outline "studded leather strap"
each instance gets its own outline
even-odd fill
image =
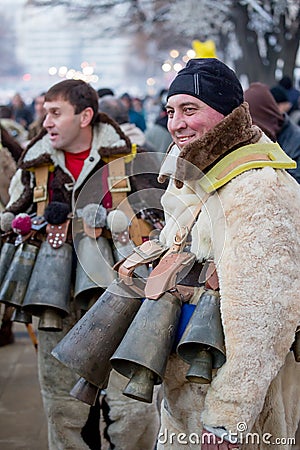
[[[46,228],[47,238],[47,240],[51,246],[55,249],[56,249],[62,246],[66,241],[68,232],[68,228],[70,223],[70,219],[67,219],[64,223],[57,225],[48,224]]]

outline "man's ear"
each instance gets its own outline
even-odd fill
[[[86,107],[81,113],[81,127],[83,128],[89,125],[93,117],[94,113],[93,109],[90,107]]]

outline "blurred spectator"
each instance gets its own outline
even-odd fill
[[[286,91],[283,87],[282,87],[278,85],[271,88],[270,91],[274,98],[276,102],[281,113],[286,113],[290,110],[292,105],[288,98]]]
[[[147,123],[145,107],[144,106],[145,98],[142,99],[138,97],[133,97],[132,100],[133,107],[134,111],[135,111],[143,116],[145,122],[145,126],[147,127]],[[144,129],[143,131],[145,131]]]
[[[279,82],[279,86],[285,89],[286,94],[289,100],[292,105],[288,112],[290,118],[292,122],[299,126],[300,126],[300,91],[294,87],[293,86],[291,78],[287,76],[284,76]]]
[[[159,94],[160,110],[158,115],[155,120],[154,124],[145,130],[145,135],[147,140],[157,152],[165,153],[169,145],[171,144],[172,140],[171,136],[167,128],[167,124],[168,118],[167,113],[165,108],[166,102],[166,95],[168,91],[166,89],[162,89]]]
[[[122,130],[129,138],[131,142],[140,146],[146,147],[147,151],[151,151],[155,150],[146,143],[146,138],[144,133],[136,124],[129,121],[129,114],[127,109],[122,100],[118,98],[110,96],[112,97],[106,97],[99,100],[99,111],[105,113],[119,124]]]
[[[44,103],[45,99],[45,94],[44,92],[40,94],[34,99],[34,120],[29,126],[28,135],[28,139],[30,140],[39,134],[40,131],[43,127],[43,123],[45,115]]]
[[[133,100],[131,96],[127,93],[124,93],[120,98],[123,103],[125,106],[128,112],[129,118],[129,122],[134,124],[143,131],[147,130],[146,129],[146,123],[144,115],[140,112],[135,110],[133,104]]]
[[[295,110],[289,114],[289,116],[292,122],[297,125],[300,126],[300,109],[296,110]]]
[[[249,103],[250,112],[254,124],[260,127],[271,140],[277,141],[283,149],[297,164],[297,169],[289,169],[288,171],[300,184],[300,128],[291,121],[287,113],[282,113],[279,108],[267,85],[257,82],[255,83],[251,83],[249,89],[246,90],[244,94],[245,101]]]
[[[28,133],[24,127],[13,119],[13,115],[12,108],[7,105],[2,105],[0,108],[0,123],[18,143],[24,148],[26,147],[28,137]]]
[[[1,123],[0,125],[0,175],[0,210],[2,211],[8,202],[9,200],[9,195],[8,191],[11,179],[14,174],[16,170],[17,163],[23,151],[23,149],[15,139],[11,135],[5,128]]]
[[[19,123],[20,123],[27,131],[30,124],[33,120],[33,116],[29,106],[26,105],[23,99],[19,93],[16,93],[12,98],[11,103],[12,111],[12,115],[14,120]]]
[[[100,99],[105,96],[107,95],[114,96],[114,93],[112,89],[108,88],[101,88],[97,90],[98,95],[99,99]]]
[[[18,143],[4,127],[0,124],[0,203],[0,211],[3,211],[9,200],[9,186],[12,178],[15,173],[18,161],[23,151],[22,147]],[[14,342],[13,323],[11,320],[14,309],[11,305],[5,305],[0,328],[0,347],[5,346]]]
[[[278,84],[286,90],[287,96],[289,101],[292,105],[288,113],[289,114],[296,110],[299,110],[300,107],[299,102],[300,95],[300,91],[293,86],[293,84],[292,80],[289,76],[285,75],[279,82]]]
[[[144,115],[144,112],[143,103],[142,99],[141,99],[137,97],[133,97],[132,100],[133,109],[137,112],[138,112]]]

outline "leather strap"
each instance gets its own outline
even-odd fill
[[[70,219],[68,219],[63,223],[58,225],[48,224],[46,228],[47,240],[51,247],[55,249],[59,248],[63,246],[67,239],[69,225],[70,223]]]
[[[112,209],[118,208],[124,212],[130,221],[130,225],[129,229],[131,238],[136,246],[143,244],[143,238],[147,238],[152,229],[151,225],[142,219],[139,219],[135,214],[128,200],[127,196],[131,189],[129,178],[126,174],[125,162],[126,162],[124,157],[120,157],[118,158],[113,158],[108,160],[108,169],[109,173],[108,180],[108,187],[110,191],[112,199]]]
[[[205,286],[205,289],[219,290],[219,282],[215,264],[213,260],[206,260],[204,264],[203,268],[200,274],[199,281],[201,283]]]
[[[43,216],[46,207],[48,202],[48,182],[49,166],[45,165],[34,168],[36,182],[36,186],[34,187],[33,194],[33,202],[37,204],[37,216]]]
[[[182,252],[180,253],[172,253],[165,257],[163,257],[159,264],[152,270],[147,280],[145,288],[145,294],[147,298],[156,300],[156,299],[160,298],[163,293],[175,289],[179,276],[182,278],[188,273],[195,261],[195,254],[188,252]]]
[[[131,188],[128,176],[126,175],[124,158],[119,158],[117,159],[113,159],[109,162],[108,167],[109,174],[108,179],[108,187],[110,191],[112,198],[112,208],[115,209],[127,198],[127,192],[131,192]]]
[[[140,246],[135,248],[133,253],[118,265],[118,264],[113,267],[118,270],[120,278],[124,280],[125,284],[130,285],[133,283],[132,277],[134,270],[139,266],[151,262],[159,257],[166,249],[160,242],[156,240],[148,240]]]
[[[178,230],[174,238],[174,243],[161,259],[159,263],[150,274],[146,282],[145,293],[148,298],[157,299],[166,291],[176,291],[180,294],[177,288],[177,284],[180,284],[179,275],[183,279],[192,267],[195,261],[195,255],[192,253],[183,251],[186,245],[187,238],[203,206],[211,194],[207,193],[199,203],[187,225]]]
[[[171,253],[177,253],[183,251],[184,247],[185,247],[187,238],[194,224],[198,217],[203,206],[211,195],[211,193],[206,193],[202,200],[201,199],[199,204],[195,210],[188,224],[180,228],[177,232],[174,238],[173,243],[169,250],[168,251],[165,256],[166,256]]]
[[[193,286],[188,286],[184,285],[176,284],[176,286],[174,289],[170,289],[170,292],[176,297],[180,300],[185,303],[189,301],[193,296],[195,292],[195,287]]]

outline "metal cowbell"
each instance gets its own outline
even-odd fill
[[[111,284],[94,304],[58,344],[52,351],[52,355],[62,363],[94,385],[102,389],[105,385],[111,369],[110,359],[116,349],[120,343],[128,328],[141,305],[141,300],[126,287],[123,282],[115,280]]]
[[[11,306],[19,307],[22,305],[30,281],[37,255],[39,250],[37,246],[25,242],[18,246],[15,252],[8,271],[6,273],[0,289],[0,301]]]
[[[58,248],[54,248],[45,240],[40,248],[22,307],[24,311],[40,318],[38,329],[50,331],[61,331],[63,326],[62,322],[63,318],[69,314],[69,309],[71,282],[72,258],[72,248],[70,244],[66,243]]]
[[[11,321],[21,323],[27,324],[32,323],[32,315],[26,312],[21,308],[15,308],[15,309],[12,315]]]
[[[202,294],[190,320],[177,347],[177,353],[190,367],[186,375],[186,377],[189,381],[202,384],[207,384],[211,382],[213,369],[217,369],[223,365],[226,359],[225,352],[224,336],[223,331],[220,312],[220,299],[218,291],[206,290]]]
[[[12,243],[6,242],[2,245],[0,256],[0,287],[8,270],[8,268],[9,268],[13,258],[16,250],[16,246]]]
[[[117,278],[117,273],[113,270],[114,260],[110,244],[107,239],[101,236],[95,239],[85,235],[79,242],[77,250],[77,264],[74,296],[77,308],[86,311],[91,307],[103,292],[105,288],[109,286],[113,280]]]
[[[111,365],[116,371],[130,379],[123,393],[128,397],[148,403],[152,402],[154,385],[162,383],[168,359],[173,346],[181,310],[181,301],[170,293],[166,293],[157,300],[145,299],[139,311],[119,346],[111,359]]]
[[[81,376],[70,392],[70,395],[75,398],[89,405],[94,406],[96,402],[99,391],[99,387],[96,386],[86,380],[82,377]]]

